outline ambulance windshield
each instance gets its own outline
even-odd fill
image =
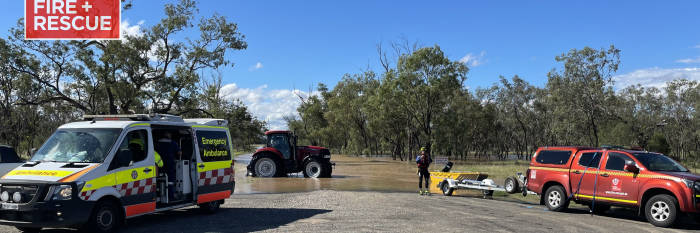
[[[85,128],[81,129],[60,129],[55,132],[32,157],[30,161],[53,162],[73,162],[96,163],[100,163],[104,160],[112,146],[120,135],[121,129],[104,129]]]
[[[651,153],[633,153],[636,158],[648,169],[652,171],[678,172],[687,172],[688,170],[680,164],[672,159],[666,156],[661,154]]]

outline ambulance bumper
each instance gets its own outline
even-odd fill
[[[79,226],[88,221],[94,203],[75,199],[70,200],[28,203],[19,205],[17,210],[8,210],[4,209],[0,210],[0,224],[13,226],[34,228],[35,227],[72,227]]]

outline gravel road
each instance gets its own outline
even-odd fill
[[[146,233],[167,232],[250,232],[254,231],[271,232],[637,232],[676,232],[697,231],[700,226],[686,219],[677,229],[664,229],[653,226],[626,210],[614,208],[607,216],[592,216],[584,209],[574,209],[564,213],[547,212],[543,206],[529,204],[516,201],[491,200],[474,197],[455,196],[451,197],[439,196],[422,196],[410,193],[364,192],[324,190],[302,193],[233,195],[219,212],[212,215],[207,215],[194,208],[166,212],[137,218],[130,220],[122,232],[142,232]],[[17,232],[14,228],[0,225],[0,232]],[[71,230],[51,229],[46,232],[75,232]]]

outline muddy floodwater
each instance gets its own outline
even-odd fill
[[[364,158],[334,155],[331,160],[336,163],[331,178],[304,178],[302,173],[279,178],[259,178],[246,176],[246,167],[251,155],[243,155],[236,158],[235,169],[236,183],[235,194],[270,193],[303,192],[317,190],[358,191],[403,192],[413,192],[418,190],[417,185],[418,178],[416,164],[398,161],[385,158]]]

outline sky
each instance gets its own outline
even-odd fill
[[[200,0],[198,17],[207,16],[217,13],[238,24],[239,31],[246,36],[247,50],[229,52],[227,56],[234,66],[221,69],[226,86],[221,91],[226,97],[243,101],[257,117],[268,122],[270,128],[286,128],[282,117],[295,114],[300,101],[298,96],[309,96],[319,82],[332,87],[347,73],[357,73],[367,70],[381,71],[376,48],[378,44],[407,41],[425,46],[439,45],[450,59],[466,63],[470,69],[466,84],[472,89],[491,86],[496,83],[501,75],[509,78],[516,74],[536,86],[544,86],[548,72],[562,67],[554,59],[557,55],[587,46],[594,48],[606,48],[612,44],[621,50],[621,65],[615,76],[616,89],[635,84],[661,87],[665,81],[681,78],[700,80],[700,13],[700,1],[407,1],[375,1],[365,0],[339,1],[274,1]],[[122,13],[122,32],[135,33],[158,22],[164,15],[162,10],[164,5],[176,1],[156,0],[133,0],[133,8]],[[24,0],[6,0],[0,12],[0,36],[7,37],[7,31],[23,15]],[[193,30],[183,35],[195,38],[197,32]]]

